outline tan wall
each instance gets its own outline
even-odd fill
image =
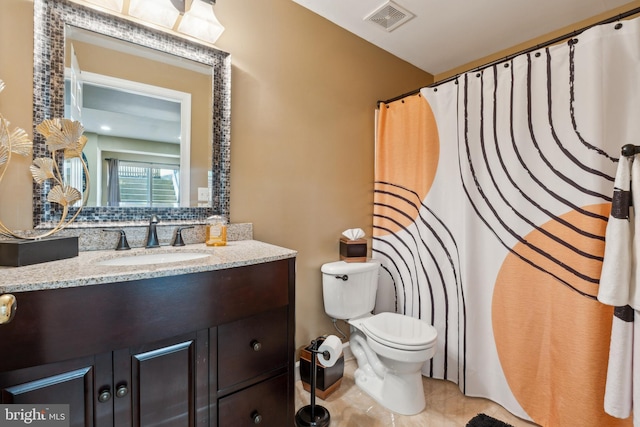
[[[217,46],[232,53],[232,131],[231,222],[253,222],[256,239],[298,250],[297,271],[297,344],[301,345],[321,334],[333,332],[333,326],[323,311],[320,264],[338,259],[338,241],[342,230],[362,226],[370,237],[372,228],[374,110],[378,99],[383,100],[431,83],[432,76],[392,56],[345,31],[289,0],[226,0],[217,2],[216,13],[226,29]],[[0,76],[9,86],[0,96],[0,111],[15,125],[21,126],[31,134],[33,29],[32,0],[1,0],[0,5]],[[0,188],[0,219],[13,228],[30,228],[30,178],[27,173],[23,179]],[[13,190],[17,184],[25,190]]]
[[[342,230],[361,226],[370,237],[372,230],[374,114],[377,100],[384,100],[432,82],[432,76],[388,54],[289,0],[223,0],[216,3],[216,14],[226,28],[217,45],[232,54],[232,129],[231,222],[253,222],[256,239],[298,250],[297,269],[297,320],[296,341],[299,346],[322,334],[335,332],[323,308],[320,265],[338,259],[338,241]]]
[[[373,111],[377,100],[390,98],[431,83],[433,77],[374,47],[289,0],[219,0],[214,9],[226,29],[218,43],[219,47],[232,53],[232,141],[231,222],[252,222],[257,239],[298,250],[297,271],[297,344],[301,345],[318,335],[334,331],[323,310],[320,269],[321,263],[336,260],[340,233],[346,228],[363,227],[370,237],[372,228],[373,172]],[[33,25],[32,0],[1,0],[0,5],[0,76],[9,86],[0,96],[0,112],[16,126],[23,127],[31,134]],[[12,170],[0,187],[0,219],[12,228],[30,228],[31,186],[29,174]],[[569,28],[436,76],[441,79],[575,29]],[[638,6],[638,0],[628,6],[612,12],[610,16]]]

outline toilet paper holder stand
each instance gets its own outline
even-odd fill
[[[304,406],[298,410],[295,417],[296,427],[326,427],[330,425],[330,414],[328,410],[322,406],[316,405],[315,401],[316,397],[316,389],[318,356],[322,355],[325,360],[330,358],[329,351],[319,351],[319,340],[312,340],[309,351],[311,352],[313,361],[311,368],[312,373],[311,377],[310,392],[311,396],[309,405]]]

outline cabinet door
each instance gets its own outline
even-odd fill
[[[111,374],[111,354],[101,356],[89,357],[0,373],[0,402],[4,404],[68,404],[70,412],[70,427],[99,427],[113,425],[112,412],[110,406],[106,412],[96,407],[98,400],[97,391],[95,387],[96,382],[100,376],[105,374],[109,378]]]
[[[115,390],[114,409],[115,425],[122,426],[144,427],[148,426],[181,427],[205,425],[208,418],[208,403],[201,398],[208,395],[208,376],[207,355],[208,335],[207,330],[156,343],[114,352],[114,379]]]

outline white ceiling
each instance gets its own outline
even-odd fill
[[[423,70],[435,75],[448,71],[476,60],[608,11],[628,3],[630,0],[392,0],[396,4],[416,16],[389,33],[385,28],[364,19],[389,0],[293,0],[299,4],[366,40]]]

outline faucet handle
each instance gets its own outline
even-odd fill
[[[103,231],[112,232],[119,232],[120,234],[120,238],[118,243],[115,249],[117,251],[123,250],[127,250],[131,249],[128,243],[126,236],[125,231],[121,229],[103,229]]]
[[[171,245],[174,246],[184,246],[185,244],[182,235],[182,230],[192,228],[194,228],[193,224],[192,226],[189,226],[177,227],[175,237]]]

